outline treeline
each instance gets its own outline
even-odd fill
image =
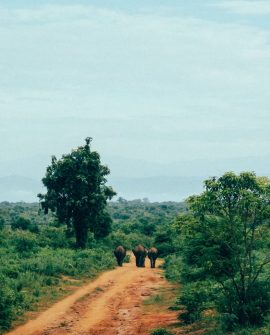
[[[53,217],[50,212],[48,215],[41,215],[41,209],[39,203],[25,203],[23,202],[13,203],[5,201],[6,202],[0,202],[0,227],[2,228],[5,226],[14,227],[17,225],[17,221],[22,219],[22,218],[26,220],[24,224],[25,226],[29,227],[29,225],[36,226],[44,226],[49,224],[53,219]]]
[[[176,249],[177,240],[173,236],[173,223],[177,214],[182,213],[186,211],[186,204],[182,202],[173,202],[151,203],[146,200],[138,200],[128,201],[121,198],[116,202],[109,202],[109,211],[113,219],[112,226],[112,232],[109,236],[109,238],[115,246],[121,244],[130,250],[139,242],[148,248],[154,245],[158,248],[161,257],[174,253]]]

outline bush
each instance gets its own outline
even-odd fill
[[[179,299],[177,303],[184,306],[185,311],[179,315],[179,318],[187,324],[192,323],[201,319],[203,311],[214,307],[213,302],[215,299],[213,285],[211,282],[206,282],[193,282],[185,284],[183,288]]]
[[[18,229],[25,230],[29,230],[29,229],[31,226],[31,222],[30,220],[23,217],[20,217],[20,216],[16,218],[12,221],[11,226],[11,228],[14,230]]]
[[[60,248],[66,248],[70,247],[73,241],[72,240],[67,238],[66,233],[66,228],[62,227],[58,227],[48,226],[41,230],[39,237],[40,242],[39,242],[41,246],[45,247]]]
[[[152,246],[153,246],[153,238],[144,235],[139,233],[132,233],[126,234],[120,231],[116,231],[112,233],[104,240],[105,244],[112,249],[120,245],[124,246],[127,250],[129,250],[133,249],[136,245],[141,244],[146,247],[148,248]]]
[[[255,285],[247,291],[246,299],[246,303],[240,303],[236,296],[237,292],[231,287],[228,295],[221,300],[219,307],[222,314],[221,318],[223,329],[226,331],[230,331],[234,329],[238,324],[248,326],[263,325],[264,320],[270,308],[270,284],[267,282],[259,281],[253,284]],[[249,320],[248,324],[245,324],[245,320]],[[226,312],[230,310],[230,313]]]
[[[7,283],[6,279],[2,276],[0,278],[0,330],[5,330],[9,328],[13,319],[14,319],[15,310],[14,308],[14,304],[16,300],[16,295],[15,291],[10,288]]]
[[[14,237],[13,243],[18,253],[27,253],[31,252],[36,251],[38,247],[37,238],[33,233],[24,231],[18,231]]]
[[[158,229],[160,230],[157,231],[155,239],[154,244],[157,248],[159,252],[159,256],[162,257],[169,255],[175,252],[175,249],[173,245],[173,238],[172,240],[173,232],[171,228],[172,227],[166,226],[164,227]]]
[[[0,218],[0,230],[2,230],[3,229],[5,224],[5,220],[1,217]]]
[[[164,328],[158,328],[154,329],[153,331],[151,331],[150,335],[174,335],[174,333],[171,333],[173,332],[167,330]]]
[[[166,256],[164,264],[165,271],[165,275],[167,279],[172,281],[179,282],[180,282],[181,278],[182,266],[182,257],[177,255],[168,255],[170,256]]]

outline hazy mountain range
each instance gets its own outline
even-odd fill
[[[120,157],[105,157],[104,162],[110,167],[111,171],[108,182],[116,190],[118,195],[127,199],[148,198],[152,201],[174,200],[180,201],[192,194],[201,192],[203,188],[203,180],[210,176],[216,175],[220,175],[226,171],[235,171],[237,172],[246,170],[255,171],[259,175],[268,175],[269,157],[253,157],[234,159],[206,161],[199,160],[179,162],[165,164],[136,160],[132,160]],[[2,162],[0,168],[0,201],[21,201],[30,202],[38,200],[36,195],[44,190],[41,181],[42,176],[44,176],[46,167],[50,162],[47,155],[39,155],[23,160],[17,160],[6,162]]]

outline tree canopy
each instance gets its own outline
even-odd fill
[[[218,308],[230,318],[230,327],[234,322],[244,325],[260,323],[270,308],[270,289],[265,269],[270,265],[269,242],[270,232],[269,228],[270,210],[270,181],[266,178],[259,178],[253,173],[246,172],[239,175],[229,172],[218,178],[211,178],[205,181],[205,190],[201,195],[193,196],[188,199],[191,214],[179,216],[174,226],[184,235],[183,251],[184,261],[186,265],[185,277],[186,281],[192,281],[209,280],[216,283],[213,287],[220,286],[222,294],[218,299]]]
[[[106,207],[107,200],[112,198],[116,194],[111,187],[106,186],[107,181],[106,177],[110,172],[108,167],[101,164],[100,155],[95,151],[91,151],[90,146],[91,138],[87,138],[85,145],[74,150],[69,154],[63,155],[61,159],[57,160],[55,156],[52,157],[51,165],[47,168],[45,177],[41,180],[47,189],[47,194],[38,194],[43,210],[47,213],[49,209],[55,213],[60,223],[65,223],[69,228],[75,232],[77,246],[82,248],[86,246],[88,231],[93,232],[96,238],[106,236],[110,231],[111,218],[107,212]]]

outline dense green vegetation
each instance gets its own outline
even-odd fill
[[[146,200],[137,200],[129,201],[119,198],[118,202],[113,202],[109,203],[109,212],[113,218],[112,231],[108,238],[112,241],[113,245],[117,245],[121,244],[130,249],[139,242],[148,248],[154,245],[158,248],[160,257],[168,254],[173,253],[176,249],[177,243],[177,239],[173,238],[172,224],[174,221],[177,214],[186,210],[186,206],[185,203],[170,202],[156,203],[150,203]]]
[[[174,335],[171,331],[167,330],[164,328],[158,328],[154,330],[149,334],[152,335]]]
[[[84,250],[75,250],[71,248],[74,243],[74,239],[67,239],[64,229],[51,226],[40,227],[39,232],[34,232],[18,229],[12,230],[5,228],[0,231],[0,330],[8,329],[13,321],[22,315],[25,311],[35,309],[39,301],[46,295],[46,300],[53,300],[58,296],[64,294],[64,288],[69,282],[69,278],[76,278],[80,279],[88,277],[94,277],[98,272],[115,266],[115,262],[110,250],[101,245],[96,245],[95,248]]]
[[[113,219],[112,231],[106,238],[96,239],[93,233],[89,232],[85,250],[77,250],[75,236],[70,231],[66,225],[61,225],[55,216],[50,213],[46,216],[37,203],[30,204],[22,203],[10,203],[6,202],[0,203],[0,219],[1,225],[0,234],[0,330],[8,329],[13,321],[22,317],[25,311],[37,308],[38,304],[44,300],[53,300],[66,293],[65,287],[70,285],[69,280],[93,277],[101,271],[115,266],[116,262],[111,251],[119,244],[123,244],[129,249],[140,243],[144,244],[149,247],[156,243],[163,252],[174,251],[174,245],[172,241],[172,237],[168,232],[177,213],[185,210],[184,204],[172,202],[162,203],[151,203],[139,200],[129,201],[120,198],[119,201],[108,203],[108,211]]]
[[[270,181],[266,178],[258,178],[254,173],[243,173],[239,175],[228,173],[219,178],[211,178],[205,182],[205,190],[200,196],[193,196],[188,199],[189,211],[178,215],[173,225],[173,229],[178,237],[178,252],[167,257],[165,264],[168,279],[178,280],[182,285],[178,303],[184,311],[180,314],[180,318],[184,323],[189,324],[204,322],[204,327],[208,328],[207,334],[268,334],[267,321],[270,309],[270,287],[269,283],[270,273],[270,244]]]
[[[147,247],[156,246],[165,260],[164,266],[167,279],[181,283],[181,288],[174,307],[180,309],[179,317],[184,324],[203,329],[205,334],[269,335],[270,289],[270,181],[266,178],[260,178],[252,173],[243,173],[239,175],[228,173],[219,178],[211,178],[205,182],[205,191],[200,195],[190,197],[186,203],[167,202],[161,203],[150,203],[147,199],[128,201],[122,198],[114,202],[109,202],[107,207],[108,215],[112,218],[111,232],[102,238],[98,237],[89,229],[84,250],[77,248],[76,236],[69,226],[61,223],[55,214],[45,215],[38,204],[12,203],[0,203],[0,331],[9,328],[12,322],[22,316],[25,311],[36,308],[45,296],[51,301],[66,292],[67,283],[74,278],[79,279],[92,277],[102,270],[114,267],[116,263],[112,254],[112,249],[121,244],[130,249],[139,243]],[[166,334],[166,329],[155,329],[156,333]]]

